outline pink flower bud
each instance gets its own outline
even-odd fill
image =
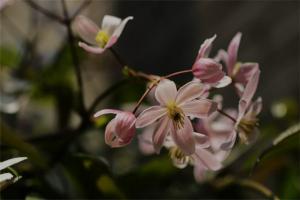
[[[116,114],[115,118],[113,119],[107,124],[105,132],[105,143],[114,148],[117,147],[121,147],[126,145],[130,143],[135,134],[135,124],[136,118],[134,114],[130,112],[126,112],[118,110],[108,109],[104,109],[94,114],[94,117],[98,117],[105,114]]]

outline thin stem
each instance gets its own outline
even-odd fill
[[[163,77],[164,78],[169,78],[180,75],[187,73],[191,73],[192,71],[190,68],[189,70],[185,70],[172,73]]]
[[[124,80],[122,80],[116,83],[108,88],[95,99],[94,102],[93,102],[88,110],[88,114],[90,115],[99,103],[100,102],[105,98],[113,92],[111,91],[113,91],[120,87],[124,85],[127,81],[125,78]]]
[[[81,13],[83,9],[84,10],[92,1],[93,0],[85,0],[81,5],[75,12],[73,16],[69,19],[72,21],[73,21],[77,15]]]
[[[81,74],[81,70],[79,64],[78,56],[76,51],[75,40],[74,36],[71,29],[71,23],[65,1],[63,0],[61,1],[65,18],[68,35],[68,37],[72,59],[73,64],[75,68],[75,72],[78,86],[78,91],[79,107],[79,111],[81,115],[84,115],[86,111],[84,103],[84,99],[83,94],[84,94],[83,87],[83,83]]]
[[[144,99],[150,92],[158,83],[160,80],[159,80],[155,82],[147,89],[139,100],[132,112],[134,115],[141,104]]]
[[[65,24],[66,23],[64,19],[61,17],[40,6],[37,4],[32,0],[26,0],[25,2],[32,8],[38,11],[43,14],[49,18],[62,24]]]
[[[120,66],[122,69],[126,66],[127,66],[125,61],[121,58],[120,54],[113,48],[112,47],[108,49],[110,50],[110,51],[114,56],[120,65]]]
[[[217,110],[218,112],[223,115],[230,119],[235,123],[237,122],[236,119],[231,116],[223,111],[224,110],[218,109]]]

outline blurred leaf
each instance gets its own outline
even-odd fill
[[[101,157],[99,157],[81,154],[77,154],[70,156],[64,160],[64,165],[66,169],[70,175],[73,183],[76,187],[77,192],[79,192],[82,197],[89,198],[97,198],[101,197],[108,198],[124,198],[124,196],[112,179],[110,173],[111,175],[107,162]]]
[[[0,134],[1,138],[1,143],[2,143],[16,149],[21,153],[26,156],[37,166],[44,169],[47,168],[47,162],[44,156],[32,145],[28,143],[21,139],[21,137],[10,128],[3,123],[1,123],[0,126],[1,130]]]
[[[277,150],[278,151],[277,147],[282,146],[281,144],[285,142],[286,142],[287,139],[294,135],[298,133],[300,133],[300,123],[296,124],[297,125],[292,126],[285,131],[280,134],[276,138],[272,140],[272,143],[259,154],[252,168],[251,173],[255,170],[260,161],[267,155],[273,151]],[[298,145],[298,141],[300,140],[292,140],[294,141],[290,141],[295,144],[293,145],[287,145],[283,147],[289,149],[296,145],[297,147]]]
[[[0,66],[2,67],[6,66],[9,67],[13,67],[13,68],[17,66],[17,65],[20,61],[20,56],[15,50],[11,49],[10,49],[6,47],[1,46],[0,49]]]

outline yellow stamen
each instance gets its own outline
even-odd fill
[[[104,48],[107,43],[109,40],[110,36],[104,31],[99,31],[96,36],[95,39],[98,44],[101,48]]]
[[[167,104],[167,109],[169,118],[173,120],[175,127],[175,128],[179,129],[183,128],[184,124],[184,117],[185,117],[184,113],[182,109],[176,105],[176,103],[172,101]]]
[[[253,133],[254,129],[258,126],[258,119],[256,118],[243,118],[238,125],[238,129],[246,138],[244,139],[250,138]],[[246,143],[247,143],[247,141],[243,141]]]
[[[176,160],[176,163],[179,164],[185,165],[186,164],[190,161],[190,157],[185,155],[183,151],[179,148],[175,146],[173,147],[171,147],[169,151],[169,154],[172,160]]]
[[[241,65],[242,64],[238,62],[238,63],[235,64],[233,68],[233,71],[231,77],[232,75],[232,78],[237,74],[240,69]]]

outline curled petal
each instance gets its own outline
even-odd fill
[[[187,155],[193,154],[195,151],[195,141],[193,135],[193,128],[191,123],[187,116],[186,118],[185,116],[183,127],[179,128],[175,127],[175,126],[173,123],[171,134],[174,141],[181,150]]]
[[[187,116],[195,117],[200,118],[204,118],[209,116],[214,112],[218,109],[217,108],[218,104],[216,102],[206,99],[200,99],[198,100],[193,100],[195,101],[188,102],[181,106],[181,107]]]
[[[16,157],[18,158],[14,158],[1,162],[0,163],[0,170],[2,170],[13,165],[18,163],[28,158],[26,157]]]
[[[169,131],[171,123],[171,120],[166,116],[163,118],[162,118],[160,122],[153,135],[153,139],[152,139],[154,147],[156,153],[159,153],[162,146]]]
[[[234,79],[236,83],[239,83],[243,85],[244,86],[249,82],[253,74],[258,70],[259,70],[259,66],[258,63],[243,63],[238,66],[238,68],[237,73],[234,75]]]
[[[212,43],[215,39],[216,37],[216,33],[214,36],[210,38],[205,40],[202,44],[199,50],[198,55],[196,59],[197,60],[201,58],[209,57],[208,56],[212,47]]]
[[[102,116],[100,115],[111,114],[118,114],[122,112],[123,111],[112,109],[105,109],[101,110],[97,112],[92,116],[95,118]]]
[[[103,18],[102,22],[101,29],[108,33],[110,35],[112,35],[114,31],[120,24],[122,20],[120,18],[113,16],[109,15],[105,15]]]
[[[100,30],[98,26],[92,21],[88,18],[84,16],[81,15],[77,17],[76,18],[74,22],[74,27],[75,31],[79,34],[82,39],[91,44],[96,45],[97,45],[95,38],[99,30]]]
[[[176,95],[177,95],[177,91],[176,86],[174,82],[167,79],[162,79],[164,80],[161,80],[157,87],[155,91],[155,95],[156,99],[161,105],[165,105],[169,103],[171,101],[175,101]]]
[[[126,18],[125,18],[115,30],[112,35],[112,37],[114,37],[119,38],[119,37],[123,31],[128,21],[133,20],[133,18],[134,17],[130,16]]]
[[[233,68],[237,61],[237,58],[239,46],[242,34],[239,31],[233,38],[230,43],[227,50],[228,54],[228,58],[227,69],[229,75],[232,75],[233,71]]]
[[[219,63],[218,63],[212,59],[208,58],[201,58],[192,66],[193,74],[196,78],[200,79],[203,83],[214,84],[220,81],[225,75],[225,74],[222,70],[222,65]]]
[[[219,50],[217,54],[214,58],[214,60],[217,62],[221,62],[222,60],[225,64],[226,66],[228,62],[228,55],[226,51],[222,49],[220,50]],[[228,74],[228,71],[227,72]]]
[[[104,52],[105,50],[105,48],[96,47],[90,46],[85,43],[81,42],[79,42],[78,45],[82,48],[88,52],[96,54],[100,54]]]
[[[179,104],[189,101],[193,100],[199,97],[203,94],[204,90],[204,85],[202,84],[198,81],[191,81],[183,86],[179,89],[176,98],[176,103]]]
[[[153,123],[160,118],[166,114],[166,109],[161,107],[162,106],[153,106],[143,111],[138,117],[136,121],[136,128],[141,128],[149,125]]]
[[[115,128],[116,134],[124,143],[128,143],[133,137],[135,133],[135,123],[136,119],[133,113],[127,112],[122,112],[118,114],[117,115],[115,118],[117,122],[116,121],[116,126]]]
[[[242,118],[253,97],[256,91],[258,84],[260,74],[260,70],[259,70],[255,72],[251,78],[251,79],[246,86],[241,98],[239,102],[239,114],[238,121]]]

